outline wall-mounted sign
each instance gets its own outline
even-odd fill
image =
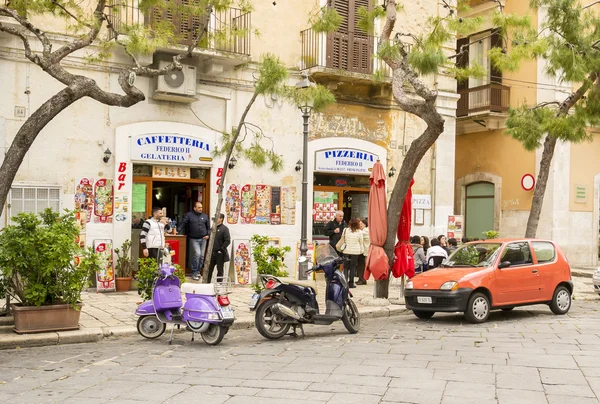
[[[421,209],[430,210],[431,208],[431,195],[427,194],[413,194],[412,197],[412,208],[415,209]]]
[[[346,148],[337,148],[317,151],[315,157],[315,171],[321,172],[353,173],[358,174],[370,174],[374,164],[378,158],[376,155],[362,150]]]
[[[530,191],[534,188],[535,184],[535,180],[532,174],[526,174],[522,177],[521,182],[521,184],[522,188],[526,191]]]
[[[575,203],[580,203],[584,204],[587,203],[587,198],[588,200],[587,193],[587,185],[581,184],[576,184],[574,185],[575,189]]]
[[[190,167],[163,166],[157,166],[153,166],[152,175],[153,178],[165,178],[186,179],[191,179],[190,172]]]
[[[178,165],[187,164],[195,164],[212,161],[211,153],[214,146],[205,139],[193,136],[176,134],[145,134],[131,137],[131,160],[145,162],[157,162],[165,164],[174,164]]]

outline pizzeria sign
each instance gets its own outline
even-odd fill
[[[205,139],[193,136],[177,134],[156,133],[133,136],[131,138],[131,161],[153,162],[181,164],[196,164],[212,161],[212,153],[213,146]]]
[[[377,155],[359,149],[343,148],[338,148],[334,149],[330,149],[317,151],[315,157],[315,171],[320,172],[350,173],[361,174],[370,174],[374,165],[378,158]]]

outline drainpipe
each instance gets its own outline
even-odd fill
[[[430,170],[431,180],[431,199],[432,203],[431,210],[431,228],[432,234],[435,238],[435,231],[436,221],[435,216],[436,218],[436,143],[434,143],[431,149],[431,166]]]

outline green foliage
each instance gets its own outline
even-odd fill
[[[371,35],[373,35],[375,30],[375,22],[377,19],[384,18],[386,14],[385,8],[381,6],[375,6],[372,11],[368,11],[367,7],[361,6],[357,12],[358,20],[357,24],[358,28]]]
[[[25,306],[37,306],[62,303],[75,306],[81,299],[81,292],[89,283],[90,277],[98,270],[100,265],[98,256],[90,249],[79,248],[75,241],[79,231],[73,212],[68,211],[62,215],[47,208],[40,216],[22,213],[13,218],[15,225],[9,225],[0,232],[0,266],[3,276],[1,290],[3,297],[7,294],[17,299]]]
[[[117,259],[115,265],[115,276],[123,278],[131,277],[133,270],[133,262],[130,257],[131,245],[131,240],[125,240],[120,248],[115,248],[114,251],[117,256]]]
[[[310,17],[309,23],[312,28],[315,32],[321,32],[326,33],[336,31],[339,27],[343,20],[343,17],[333,8],[325,7],[320,10],[320,12]]]
[[[498,238],[500,233],[497,231],[492,230],[488,230],[483,232],[482,233],[486,240]]]
[[[138,282],[138,293],[144,301],[150,300],[152,297],[154,283],[159,274],[158,270],[159,268],[157,262],[154,258],[140,258],[138,261],[138,271],[135,278]],[[185,272],[178,264],[174,264],[175,271],[174,273],[179,279],[182,284],[185,282]]]
[[[325,87],[321,85],[317,85],[306,88],[298,88],[289,86],[285,88],[284,95],[289,100],[295,105],[300,106],[311,105],[313,111],[321,111],[328,105],[335,102],[335,96]]]
[[[285,269],[284,258],[285,254],[291,251],[290,246],[280,247],[270,246],[268,236],[253,235],[250,240],[252,244],[252,251],[253,259],[257,266],[257,272],[259,275],[266,274],[277,276],[287,276],[288,274]]]
[[[255,83],[255,92],[258,94],[276,94],[282,92],[282,87],[288,77],[288,73],[287,69],[276,55],[268,53],[261,56],[258,72],[258,77]]]
[[[458,82],[463,82],[471,78],[481,78],[486,76],[487,72],[481,64],[477,62],[473,62],[465,68],[459,68],[455,66],[449,69],[449,73],[455,76]]]

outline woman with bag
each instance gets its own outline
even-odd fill
[[[365,250],[364,248],[363,233],[360,227],[360,220],[355,218],[350,221],[350,222],[347,228],[343,232],[341,239],[336,246],[343,254],[349,258],[349,262],[345,265],[344,272],[349,284],[350,289],[355,287],[354,279],[356,275],[356,272],[359,256],[363,255]]]

